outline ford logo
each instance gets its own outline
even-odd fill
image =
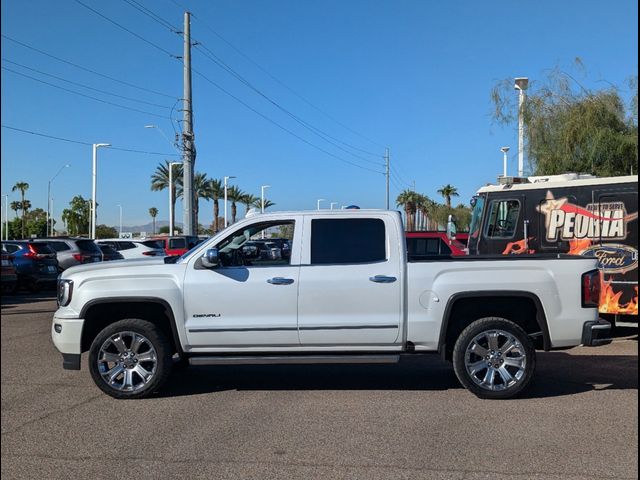
[[[607,244],[603,245],[595,245],[588,248],[581,252],[581,255],[598,259],[598,268],[609,274],[618,273],[624,273],[637,268],[638,262],[638,254],[637,250],[629,246],[617,244]]]

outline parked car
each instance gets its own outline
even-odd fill
[[[405,233],[409,259],[425,259],[441,257],[461,256],[466,255],[465,245],[457,241],[457,235],[455,240],[451,240],[447,237],[447,233],[443,231],[417,231]]]
[[[1,284],[2,292],[11,292],[15,291],[17,284],[17,275],[15,267],[13,263],[13,256],[6,252],[3,243],[2,247],[1,262]]]
[[[282,258],[280,247],[274,242],[258,240],[246,242],[242,247],[243,256],[248,260],[254,259],[267,260],[277,260]]]
[[[269,241],[274,243],[280,248],[281,252],[281,258],[286,259],[290,258],[291,252],[291,243],[289,239],[285,238],[270,238]]]
[[[105,244],[98,243],[98,247],[99,247],[103,255],[103,261],[122,260],[124,259],[123,255],[110,246]]]
[[[34,240],[38,243],[46,243],[57,253],[57,257],[60,269],[64,270],[70,267],[82,264],[98,262],[102,261],[102,253],[96,244],[92,239],[68,237],[52,237],[50,238]]]
[[[166,255],[171,256],[182,255],[202,241],[196,236],[168,236],[166,237],[153,237],[148,240],[160,241],[164,250],[165,250]]]
[[[120,254],[125,259],[135,259],[163,256],[167,256],[163,247],[163,243],[157,240],[115,239],[101,239],[97,240],[98,246],[109,246]]]
[[[7,241],[2,243],[3,249],[12,256],[17,276],[17,283],[15,291],[22,287],[35,292],[42,288],[55,288],[55,283],[59,273],[56,252],[49,246],[45,243],[28,241]]]

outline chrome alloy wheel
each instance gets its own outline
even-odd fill
[[[151,342],[144,336],[138,333],[130,331],[122,331],[112,335],[104,342],[100,348],[97,361],[98,371],[103,380],[111,387],[119,391],[132,392],[141,389],[152,379],[156,372],[158,361],[156,351]]]
[[[469,344],[465,352],[464,363],[467,372],[475,384],[484,389],[492,391],[501,391],[512,387],[521,381],[525,375],[527,364],[526,350],[513,334],[503,330],[489,330],[476,335]]]

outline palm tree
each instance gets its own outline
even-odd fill
[[[21,195],[21,208],[22,212],[21,221],[21,235],[23,239],[25,236],[25,219],[24,217],[26,212],[25,203],[25,193],[29,188],[29,183],[21,181],[17,182],[12,188],[13,193],[14,192],[19,190]]]
[[[211,184],[205,173],[196,173],[193,179],[194,206],[195,220],[195,224],[197,229],[199,225],[198,221],[199,209],[199,201],[201,198],[206,200],[212,198],[211,188]]]
[[[447,184],[437,191],[438,195],[439,193],[445,200],[447,208],[451,208],[451,197],[458,197],[459,195],[456,187],[449,184]]]
[[[149,213],[152,218],[153,228],[153,233],[155,236],[156,230],[156,226],[155,222],[156,217],[158,214],[158,209],[154,207],[150,207],[152,208],[149,208]]]
[[[245,215],[246,215],[251,207],[254,206],[255,202],[259,200],[258,197],[254,196],[253,194],[247,193],[245,194],[244,194],[242,198],[242,202],[245,206]]]
[[[262,202],[261,198],[256,198],[252,204],[253,206],[259,210],[263,209],[262,208]],[[264,203],[264,207],[265,211],[268,208],[276,205],[275,203],[265,198]]]
[[[212,231],[214,234],[218,232],[219,222],[219,200],[223,197],[224,193],[223,181],[219,179],[209,179],[209,192],[210,198],[213,202],[213,227]]]
[[[19,201],[12,201],[10,204],[10,208],[15,212],[15,216],[17,216],[17,212],[21,209],[21,202]]]
[[[396,205],[404,207],[407,226],[406,227],[407,231],[412,231],[415,227],[415,215],[417,208],[417,206],[420,202],[422,196],[414,191],[406,189],[400,193],[396,199]]]
[[[232,223],[236,222],[237,211],[237,207],[236,202],[242,202],[242,199],[245,194],[238,187],[234,185],[235,186],[228,187],[227,195],[229,200],[231,201],[231,209]]]
[[[170,160],[165,160],[164,164],[160,163],[151,177],[151,191],[161,191],[169,187],[169,168],[171,168],[172,183],[171,187],[172,205],[172,214],[171,223],[175,226],[175,205],[178,198],[182,196],[182,188],[183,166],[182,164],[174,164],[170,166]]]
[[[419,200],[416,205],[416,209],[421,212],[425,219],[425,223],[424,228],[428,230],[432,229],[432,223],[437,207],[437,203],[425,195],[419,195]]]

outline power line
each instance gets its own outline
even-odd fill
[[[383,174],[383,172],[366,167],[343,158],[328,151],[323,148],[316,145],[309,141],[272,119],[258,111],[242,100],[228,91],[218,84],[207,77],[203,74],[193,68],[192,70],[197,74],[213,85],[221,91],[264,119],[306,144],[342,162],[349,164],[358,168],[380,174]]]
[[[94,145],[90,142],[85,142],[46,134],[27,130],[6,125],[2,124],[1,127],[11,130],[56,140],[71,143],[85,145],[89,146]],[[111,146],[110,149],[115,150],[134,153],[138,153],[151,155],[172,156],[178,156],[174,153],[166,153],[147,151],[129,148]]]
[[[21,64],[7,59],[3,57],[2,60],[6,62],[20,67],[55,79],[85,88],[91,90],[108,95],[120,98],[127,100],[161,108],[166,109],[171,108],[164,105],[148,102],[134,98],[121,95],[110,92],[92,87],[81,83],[76,82],[54,75]]]
[[[168,21],[156,14],[152,11],[134,0],[123,0],[132,7],[161,25],[169,30],[173,33],[182,33],[178,28],[174,26]]]
[[[2,37],[23,47],[72,66],[79,69],[110,80],[127,86],[168,98],[176,99],[175,95],[171,95],[152,90],[148,88],[133,84],[117,78],[106,75],[61,58],[29,45],[19,41],[2,33]]]
[[[79,92],[56,85],[20,72],[18,72],[7,67],[2,66],[2,69],[10,72],[30,79],[61,90],[80,96],[87,98],[106,104],[114,106],[120,108],[141,113],[148,115],[165,119],[167,118],[166,116],[157,114],[150,112],[112,102]]]
[[[202,25],[230,47],[277,83],[286,89],[307,104],[334,122],[352,133],[369,142],[382,148],[387,147],[381,144],[346,125],[335,118],[294,90],[276,77],[254,60],[225,38],[205,22],[192,13],[192,17],[198,21],[200,21]],[[172,2],[180,7],[180,4],[172,0]]]
[[[79,0],[75,0],[76,2],[112,24],[134,36],[142,41],[168,55],[173,58],[177,58],[178,57],[162,47],[147,39],[138,34],[101,13]]]
[[[401,177],[396,169],[391,164],[390,171],[392,175],[394,175],[401,184],[404,184],[408,186],[411,186],[411,183],[406,181],[403,177]]]
[[[196,48],[201,47],[207,52],[200,52],[204,55],[256,93],[287,115],[320,138],[346,153],[351,155],[361,160],[378,166],[382,166],[382,164],[363,157],[348,150],[335,143],[337,142],[354,149],[359,150],[360,149],[338,139],[310,124],[284,107],[253,85],[245,78],[213,53],[212,51],[202,44],[197,44]],[[381,156],[377,154],[370,154],[379,157]]]

